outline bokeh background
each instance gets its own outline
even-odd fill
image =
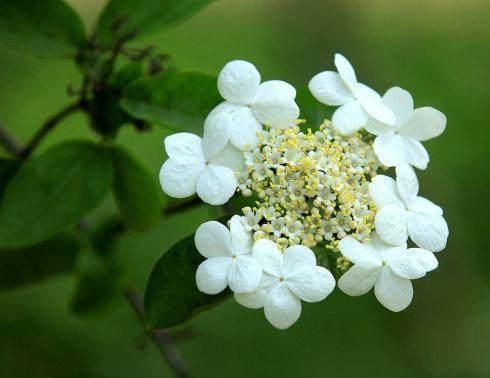
[[[391,313],[376,302],[372,294],[350,299],[337,290],[321,304],[305,305],[299,323],[283,333],[270,327],[261,312],[241,308],[232,300],[199,316],[187,325],[196,335],[177,344],[196,377],[486,377],[490,377],[490,324],[489,171],[490,39],[489,0],[322,0],[220,0],[177,27],[142,43],[155,45],[171,55],[178,68],[216,74],[227,61],[238,58],[251,61],[259,68],[264,79],[283,79],[299,87],[318,71],[333,68],[333,52],[343,52],[353,63],[361,80],[381,92],[393,85],[403,86],[414,95],[416,106],[431,105],[443,111],[449,119],[445,134],[426,144],[432,158],[427,171],[420,172],[421,194],[443,206],[451,230],[447,249],[439,254],[440,267],[426,278],[414,281],[415,297],[411,306],[402,313]],[[84,320],[69,313],[68,304],[73,288],[73,277],[61,276],[32,287],[0,292],[0,377],[171,377],[171,371],[151,344],[141,349],[141,326],[125,303],[102,315]],[[42,60],[23,54],[0,52],[0,121],[25,142],[43,120],[67,103],[66,85],[79,83],[78,71],[70,61]],[[118,250],[132,262],[129,274],[142,292],[152,266],[165,249],[214,215],[208,208],[200,208],[166,219],[147,234],[132,234],[119,242]],[[157,127],[147,134],[137,134],[130,128],[123,129],[119,141],[135,152],[156,176],[163,159],[162,139],[168,132]],[[71,116],[45,140],[39,151],[69,137],[93,138],[83,115]],[[69,0],[81,14],[88,27],[92,26],[105,1]],[[110,199],[98,212],[100,217],[114,208]]]

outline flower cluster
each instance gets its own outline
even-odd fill
[[[449,232],[441,207],[418,195],[419,185],[414,168],[426,169],[430,157],[421,142],[439,136],[446,128],[446,116],[432,107],[415,108],[409,92],[397,87],[390,88],[382,98],[377,92],[358,81],[354,69],[345,57],[337,53],[334,62],[338,72],[326,71],[314,76],[308,85],[312,95],[323,104],[337,107],[331,121],[326,120],[315,130],[301,130],[295,88],[282,81],[274,80],[263,82],[255,66],[245,61],[232,61],[225,66],[218,76],[218,90],[225,100],[211,111],[204,123],[203,138],[185,132],[166,137],[164,143],[168,157],[159,174],[163,190],[170,196],[182,198],[196,194],[205,202],[214,205],[223,205],[237,192],[251,203],[230,219],[228,227],[216,221],[206,222],[195,233],[196,249],[206,258],[196,271],[196,283],[199,290],[210,295],[219,293],[228,287],[233,291],[236,301],[247,308],[263,308],[267,319],[275,328],[285,329],[297,321],[301,312],[301,301],[316,302],[325,299],[334,289],[336,282],[329,270],[319,265],[312,247],[319,256],[341,252],[335,263],[342,273],[336,284],[345,293],[352,296],[363,295],[373,288],[377,300],[390,311],[401,311],[411,303],[413,292],[411,280],[423,277],[439,265],[434,253],[444,249]],[[408,238],[418,248],[407,248]]]

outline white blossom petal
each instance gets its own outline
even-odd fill
[[[190,164],[203,163],[206,161],[201,138],[195,134],[184,132],[173,134],[164,139],[164,144],[165,150],[169,158],[177,162],[184,164]]]
[[[352,134],[360,129],[366,125],[368,121],[369,117],[359,102],[355,101],[351,101],[336,109],[332,117],[332,127],[336,130],[343,135],[348,135]]]
[[[257,120],[249,107],[243,106],[235,106],[232,107],[227,107],[232,120],[231,125],[231,134],[230,139],[232,144],[239,149],[242,150],[247,147],[255,147],[258,142],[258,133],[262,130],[262,126],[258,120]]]
[[[203,148],[206,159],[208,161],[220,153],[224,148],[230,138],[231,126],[231,116],[226,112],[218,112],[214,113],[212,112],[206,119],[204,125]]]
[[[240,60],[228,62],[221,71],[218,77],[218,89],[221,95],[226,100],[238,104],[249,105],[252,101],[259,87],[261,78],[259,73],[254,65],[248,62]]]
[[[443,212],[442,208],[425,198],[417,196],[415,199],[410,205],[408,208],[411,211],[415,212],[431,214],[443,216]]]
[[[379,210],[375,217],[375,222],[376,232],[383,241],[389,244],[396,246],[406,242],[408,237],[407,226],[407,211],[403,208],[393,205],[386,205]]]
[[[264,92],[261,96],[257,96],[251,106],[251,109],[256,119],[261,123],[269,126],[273,128],[285,129],[294,126],[299,116],[299,108],[293,99],[270,92]]]
[[[229,168],[208,164],[199,179],[197,185],[197,195],[205,202],[212,205],[221,205],[227,202],[234,194],[238,184],[234,172]]]
[[[400,165],[396,167],[396,180],[398,191],[407,208],[414,202],[417,196],[419,189],[419,183],[417,177],[413,168],[409,165],[405,163]]]
[[[196,247],[200,254],[207,258],[211,258],[221,256],[226,256],[231,257],[234,253],[232,246],[230,232],[226,226],[216,221],[209,221],[200,225],[195,234],[194,240]]]
[[[446,126],[447,120],[446,116],[443,113],[436,109],[431,107],[422,107],[414,110],[410,116],[401,126],[399,130],[400,134],[419,141],[425,141],[441,135],[444,131]]]
[[[290,290],[300,299],[307,302],[316,302],[321,301],[327,297],[333,290],[335,286],[335,280],[330,272],[326,268],[319,266],[304,266],[295,270],[293,274],[289,275],[284,281]]]
[[[228,284],[231,290],[236,293],[249,293],[258,289],[261,280],[262,272],[262,268],[259,262],[250,255],[242,255],[235,258],[228,272]]]
[[[394,111],[384,104],[381,98],[378,93],[371,88],[361,83],[358,83],[355,92],[358,100],[366,112],[373,118],[379,121],[388,125],[394,126],[396,122],[396,117]]]
[[[256,241],[253,246],[252,253],[254,258],[259,261],[262,266],[263,271],[271,275],[279,278],[281,276],[283,268],[283,255],[282,253],[274,242],[268,239],[263,238]]]
[[[374,288],[375,295],[379,302],[388,309],[394,312],[398,312],[406,308],[411,303],[413,296],[413,289],[410,279],[402,278],[394,274],[389,267],[385,266],[381,271]]]
[[[301,301],[289,290],[287,286],[283,283],[274,288],[267,297],[264,304],[264,312],[267,319],[273,326],[279,329],[285,329],[289,327],[299,319],[301,312]]]
[[[316,258],[313,252],[310,248],[300,245],[294,245],[289,247],[284,251],[283,255],[284,261],[282,270],[282,274],[286,277],[293,274],[297,269],[304,267],[309,267],[316,266]]]
[[[423,213],[418,213],[410,211],[408,213],[408,233],[415,244],[419,247],[434,252],[442,251],[446,245],[449,232],[447,224],[443,217],[439,215]]]
[[[168,195],[175,198],[184,198],[192,195],[196,193],[197,184],[199,179],[205,168],[205,162],[185,163],[180,163],[172,159],[168,159],[163,164],[159,173],[159,180],[163,191]]]
[[[339,241],[338,247],[341,253],[349,259],[349,261],[355,264],[363,263],[364,265],[373,267],[373,268],[381,266],[381,260],[376,250],[372,248],[367,244],[363,244],[351,236],[347,236]]]
[[[196,274],[196,282],[197,286],[200,291],[211,295],[218,294],[226,288],[228,284],[228,271],[232,262],[232,257],[212,257],[202,262],[197,269]]]
[[[422,265],[426,272],[430,272],[438,267],[438,263],[437,259],[433,253],[427,250],[420,248],[410,248],[407,252],[415,256],[418,260],[421,265]]]
[[[343,105],[355,99],[353,93],[346,85],[338,73],[331,71],[324,71],[314,76],[310,81],[308,85],[310,91],[315,98],[322,103],[331,106],[338,106]]]
[[[288,83],[280,80],[269,80],[261,83],[256,94],[256,98],[262,98],[263,96],[267,96],[271,97],[276,96],[285,97],[283,98],[294,100],[296,96],[296,91],[294,87]]]
[[[265,300],[268,295],[274,288],[280,284],[280,282],[277,277],[272,276],[263,272],[260,284],[258,289],[250,293],[235,293],[234,296],[238,303],[244,306],[252,309],[256,309],[264,307]]]
[[[376,207],[379,209],[386,205],[395,205],[400,207],[404,207],[403,202],[398,193],[396,181],[391,178],[385,175],[378,175],[374,177],[369,185],[369,192],[370,196],[374,202]]]
[[[409,92],[399,87],[391,87],[383,96],[383,100],[384,104],[391,108],[395,115],[397,120],[396,123],[397,125],[401,125],[412,113],[414,109],[414,104],[413,99]]]
[[[365,128],[368,132],[377,136],[381,135],[390,134],[394,134],[395,130],[396,130],[395,126],[391,126],[378,121],[371,117],[370,117],[366,125],[365,124]]]
[[[338,286],[345,294],[352,296],[359,296],[369,292],[374,285],[379,275],[382,266],[380,264],[377,266],[362,261],[357,263],[341,276],[338,282]]]
[[[237,148],[231,143],[227,143],[218,155],[217,155],[208,161],[212,165],[226,167],[230,169],[235,172],[242,170],[245,166],[245,160],[243,151]]]
[[[334,58],[334,63],[340,76],[345,84],[350,90],[350,91],[354,93],[357,82],[356,74],[354,69],[348,60],[341,54],[337,53]]]
[[[400,165],[404,163],[405,159],[403,140],[403,138],[396,134],[384,134],[376,137],[373,144],[373,148],[380,162],[384,165],[388,167],[392,167]]]
[[[419,141],[405,137],[403,137],[403,148],[405,155],[405,161],[411,165],[417,168],[422,170],[426,169],[429,161],[429,156],[425,148]]]
[[[246,230],[244,225],[239,215],[234,215],[230,221],[230,229],[231,241],[233,249],[236,255],[251,254],[253,245],[253,239],[252,232]]]
[[[379,256],[382,261],[387,261],[394,256],[396,256],[403,252],[407,250],[407,243],[402,243],[399,245],[394,246],[383,241],[376,232],[375,232],[370,235],[370,241],[367,245],[374,249]]]
[[[391,257],[387,263],[393,273],[400,277],[408,279],[415,279],[423,277],[426,273],[426,269],[420,262],[418,258],[414,255],[405,250],[396,255]]]

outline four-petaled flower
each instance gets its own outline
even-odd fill
[[[283,81],[273,80],[261,83],[261,77],[255,66],[249,62],[238,60],[227,63],[220,73],[218,79],[218,90],[225,101],[219,105],[211,112],[211,116],[224,112],[230,115],[232,121],[225,128],[215,124],[205,125],[205,132],[212,134],[214,139],[223,144],[230,140],[232,144],[238,148],[253,147],[257,144],[258,138],[257,134],[262,128],[262,124],[270,127],[283,129],[294,126],[299,115],[299,108],[295,102],[296,90],[289,84]]]
[[[239,216],[233,216],[230,221],[230,229],[216,221],[205,222],[197,230],[195,236],[195,243],[197,250],[207,259],[198,266],[196,273],[196,283],[199,290],[207,294],[216,294],[222,292],[228,285],[234,293],[245,293],[254,291],[258,288],[261,280],[262,272],[261,264],[251,256],[253,240],[251,232],[246,231]]]
[[[331,293],[335,286],[335,281],[331,273],[326,269],[316,265],[316,259],[314,253],[307,247],[298,245],[292,246],[281,252],[275,243],[267,239],[260,239],[253,245],[253,257],[259,261],[263,269],[262,279],[259,288],[251,293],[239,294],[235,292],[235,298],[240,304],[253,309],[264,307],[265,316],[272,325],[279,329],[286,329],[299,319],[301,312],[301,300],[308,302],[315,302],[323,300]]]
[[[324,71],[314,76],[310,81],[308,86],[311,92],[317,100],[327,105],[334,106],[340,106],[334,113],[332,117],[332,126],[342,134],[349,135],[366,126],[370,117],[387,124],[394,125],[396,120],[395,115],[391,109],[383,103],[379,94],[369,87],[357,81],[356,75],[352,66],[345,57],[340,54],[336,54],[334,62],[338,72],[330,71]]]
[[[351,296],[360,296],[370,291],[373,286],[375,295],[379,302],[388,309],[395,312],[403,310],[411,303],[413,296],[413,288],[410,280],[420,278],[439,265],[433,253],[424,249],[416,248],[407,249],[405,244],[398,246],[393,246],[385,243],[374,234],[369,243],[361,243],[349,235],[341,240],[338,246],[341,252],[345,256],[354,264],[338,281],[339,288],[345,293]]]
[[[413,168],[407,164],[396,167],[396,181],[387,176],[381,175],[374,177],[369,185],[369,193],[378,211],[375,217],[376,232],[384,242],[394,245],[400,245],[406,242],[409,236],[417,246],[433,252],[441,251],[445,247],[449,233],[447,224],[443,216],[443,210],[427,199],[417,196],[419,188],[418,181]]]
[[[212,205],[220,205],[226,203],[233,195],[238,185],[235,174],[245,162],[242,152],[230,144],[219,144],[208,136],[204,135],[204,140],[193,134],[184,132],[168,136],[164,141],[165,150],[169,157],[161,167],[159,178],[163,191],[172,197],[181,198],[190,196],[196,193],[203,201]],[[211,124],[216,123],[225,124],[229,121],[226,113],[215,117],[208,117],[206,123]]]
[[[389,167],[394,167],[402,164],[407,163],[420,169],[425,169],[429,161],[429,156],[421,141],[425,141],[441,135],[445,128],[447,120],[445,115],[441,112],[431,107],[422,107],[414,110],[414,103],[412,97],[409,92],[398,87],[393,87],[388,90],[383,97],[383,102],[392,109],[396,116],[396,122],[394,126],[371,119],[366,126],[366,130],[373,134],[377,135],[373,145],[375,153],[382,164]]]

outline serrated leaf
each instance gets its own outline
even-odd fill
[[[83,23],[79,17],[64,1],[58,0],[0,0],[0,48],[32,53],[44,57],[73,57],[86,38]]]
[[[161,191],[156,181],[156,175],[154,177],[134,158],[130,152],[121,147],[114,147],[112,150],[112,157],[114,174],[113,183],[113,191],[116,201],[125,221],[129,227],[138,230],[144,230],[149,228],[157,222],[160,216],[161,208],[160,193]]]
[[[138,1],[130,0],[110,0],[104,9],[98,22],[97,29],[96,28],[98,40],[104,43],[111,42],[115,22],[120,23],[119,35],[133,34],[137,37],[160,32],[173,25],[193,15],[214,0],[142,0]]]
[[[197,313],[218,304],[227,298],[231,293],[228,289],[216,295],[208,295],[199,291],[195,282],[195,271],[204,258],[197,250],[194,243],[194,235],[185,238],[173,246],[158,260],[151,273],[145,292],[145,316],[147,325],[150,329],[167,328],[175,326],[187,320]]]
[[[136,81],[124,89],[121,101],[121,107],[134,118],[164,126],[173,129],[197,132],[201,135],[205,118],[214,107],[223,101],[218,92],[215,77],[201,73],[165,72],[158,75],[144,78]]]
[[[68,142],[52,148],[41,155],[31,159],[22,166],[6,187],[0,209],[0,248],[7,249],[24,247],[44,241],[78,220],[98,205],[102,201],[109,191],[112,175],[112,169],[109,153],[105,148],[90,142]]]
[[[10,289],[29,284],[36,283],[44,279],[66,272],[71,272],[74,268],[76,259],[81,247],[80,241],[68,233],[64,233],[42,243],[26,248],[14,250],[4,250],[0,251],[0,288],[5,289]]]

